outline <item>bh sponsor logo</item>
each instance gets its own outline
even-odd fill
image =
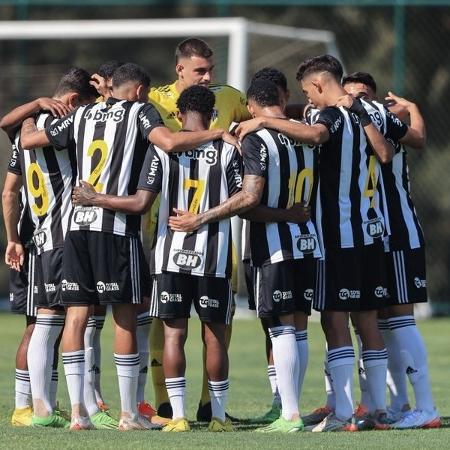
[[[97,218],[97,214],[95,210],[95,209],[89,207],[87,208],[77,208],[74,213],[74,221],[77,225],[82,226],[86,226],[92,224]]]
[[[176,265],[181,268],[186,269],[194,269],[200,266],[202,261],[201,255],[193,251],[183,250],[179,250],[174,255],[173,260]]]
[[[302,253],[309,254],[315,251],[317,244],[316,237],[313,235],[300,235],[297,241],[297,246],[298,248]]]
[[[368,235],[373,238],[377,238],[382,236],[384,232],[384,227],[383,223],[380,218],[377,218],[370,221],[366,222],[366,230]]]
[[[427,284],[427,283],[425,279],[420,279],[419,277],[415,277],[414,279],[414,283],[416,287],[416,288],[420,289],[421,288],[426,288]]]
[[[279,302],[282,300],[289,300],[293,298],[293,296],[292,291],[285,291],[275,290],[272,297],[274,302],[278,303]]]
[[[119,291],[119,286],[117,282],[104,283],[103,281],[98,281],[96,287],[98,293],[102,294],[106,292]]]
[[[342,300],[360,299],[361,295],[361,294],[360,290],[351,290],[344,288],[339,291],[339,299]]]
[[[207,296],[201,296],[199,300],[200,307],[205,308],[211,307],[212,308],[219,308],[219,301],[216,299],[211,299]]]
[[[388,296],[387,288],[381,287],[383,286],[379,286],[375,288],[374,293],[377,298],[384,298]]]
[[[45,230],[40,230],[33,235],[33,240],[36,246],[39,247],[43,247],[47,241],[47,235]]]
[[[169,294],[168,292],[164,291],[160,293],[160,299],[163,304],[165,304],[169,302],[181,303],[182,301],[182,295],[180,294]]]
[[[75,282],[68,282],[67,280],[63,279],[61,282],[61,287],[62,291],[79,291],[79,284]]]

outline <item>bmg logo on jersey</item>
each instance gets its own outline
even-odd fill
[[[119,286],[117,282],[104,283],[103,281],[98,281],[96,285],[97,292],[101,294],[108,292],[115,291],[119,291]]]
[[[47,237],[46,230],[40,230],[33,235],[33,241],[37,247],[43,247],[47,241]]]
[[[384,298],[388,296],[387,288],[385,288],[381,286],[377,286],[374,291],[375,296],[378,298]]]
[[[373,238],[377,238],[382,236],[384,232],[384,225],[381,219],[377,218],[370,221],[366,222],[366,230],[368,235]]]
[[[108,120],[112,120],[118,123],[124,120],[125,110],[122,108],[118,109],[105,111],[97,110],[95,112],[91,110],[87,111],[84,117],[88,120],[92,120],[96,122],[105,122]]]
[[[416,288],[420,289],[421,288],[425,288],[427,287],[427,283],[426,279],[420,279],[419,277],[415,277],[414,279],[414,283],[416,287]]]
[[[160,295],[160,301],[164,304],[171,302],[181,303],[182,301],[182,295],[180,294],[169,294],[168,292],[164,291],[162,291]]]
[[[195,149],[183,152],[177,153],[179,158],[185,157],[191,159],[200,160],[204,160],[206,164],[211,165],[215,165],[217,162],[218,151],[210,145],[204,145],[198,147]]]
[[[177,250],[173,258],[174,263],[179,267],[185,269],[194,269],[200,266],[202,261],[201,254],[197,253],[193,251],[185,250]]]
[[[293,296],[292,291],[285,291],[275,290],[273,293],[272,297],[274,302],[278,303],[279,302],[282,300],[289,300],[293,298]]]
[[[97,219],[97,214],[94,208],[90,207],[87,207],[83,208],[77,208],[75,209],[73,219],[76,224],[82,226],[90,225],[92,223]]]
[[[207,296],[202,296],[201,298],[200,296],[199,303],[200,307],[205,308],[211,307],[212,308],[219,308],[219,301],[216,299],[211,299]]]
[[[314,252],[317,246],[317,241],[315,235],[300,235],[298,238],[297,242],[297,246],[299,250],[303,253],[308,254]]]
[[[339,299],[342,300],[360,299],[361,295],[361,294],[360,290],[351,290],[344,288],[339,291]]]

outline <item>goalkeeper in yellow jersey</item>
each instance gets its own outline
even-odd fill
[[[176,104],[181,92],[190,86],[199,84],[208,87],[215,95],[215,105],[210,127],[228,129],[232,122],[240,122],[251,118],[246,107],[246,99],[244,94],[230,86],[211,83],[214,66],[212,49],[203,41],[195,38],[189,38],[180,43],[176,48],[175,57],[175,67],[177,79],[171,84],[151,89],[149,93],[149,102],[153,104],[160,114],[166,126],[173,131],[181,130],[181,122],[178,117],[178,112]],[[155,391],[155,402],[159,417],[173,417],[165,385],[165,380],[162,365],[164,338],[162,322],[154,318],[151,329],[150,348],[152,378]],[[197,421],[211,421],[211,406],[207,382],[208,378],[204,366],[202,392],[197,415]],[[145,249],[150,248],[156,223],[156,212],[160,204],[156,200],[151,210],[144,218],[142,235]],[[236,268],[233,266],[233,285],[235,290],[236,282]],[[231,324],[227,336],[227,345],[229,345],[231,334]],[[233,257],[234,265],[237,265],[237,258]],[[141,399],[142,408],[145,408],[145,402]]]

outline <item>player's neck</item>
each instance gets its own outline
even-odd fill
[[[330,87],[326,97],[326,106],[328,107],[335,106],[339,98],[345,95],[347,95],[347,93],[344,89],[340,84],[336,83]]]
[[[209,129],[209,122],[199,115],[195,114],[189,114],[189,113],[183,118],[182,122],[182,126],[183,130],[190,131],[204,131]]]
[[[286,118],[282,108],[279,106],[271,106],[269,107],[265,107],[261,108],[261,116],[271,117],[276,118]]]

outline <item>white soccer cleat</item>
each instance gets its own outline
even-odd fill
[[[435,407],[433,411],[417,410],[417,409],[407,412],[403,418],[397,422],[391,425],[391,428],[396,429],[404,429],[421,428],[425,429],[432,428],[439,428],[442,424],[441,419]]]
[[[154,424],[150,422],[144,417],[138,414],[135,418],[121,418],[119,422],[119,427],[117,428],[121,431],[142,430],[161,430],[161,426],[158,424]]]
[[[388,421],[392,424],[400,421],[407,415],[412,411],[409,409],[405,411],[394,410],[394,409],[388,407],[387,410],[387,415]]]
[[[95,428],[91,421],[89,417],[86,417],[80,416],[76,418],[72,418],[70,426],[70,430],[73,431],[93,430]]]

